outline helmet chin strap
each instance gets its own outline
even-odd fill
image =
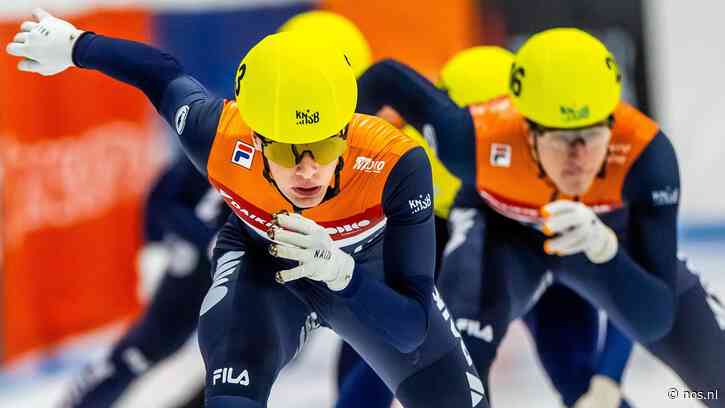
[[[338,160],[338,164],[336,166],[334,174],[334,186],[331,190],[328,186],[328,188],[322,202],[326,201],[333,198],[339,194],[340,188],[340,178],[341,180],[340,173],[344,166],[344,161],[341,155]]]

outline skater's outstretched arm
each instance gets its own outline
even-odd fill
[[[223,106],[223,100],[212,96],[197,80],[185,74],[182,66],[174,57],[155,48],[141,43],[108,37],[89,32],[83,32],[64,20],[55,17],[37,8],[33,13],[37,21],[27,21],[21,24],[21,30],[7,46],[6,50],[9,54],[23,58],[18,65],[18,69],[43,75],[55,75],[72,66],[97,70],[111,77],[140,89],[148,98],[162,116],[176,131],[186,153],[202,173],[206,174],[206,164]]]

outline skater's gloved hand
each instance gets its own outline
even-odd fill
[[[324,228],[313,221],[298,214],[279,213],[274,216],[273,225],[268,231],[269,238],[279,242],[270,245],[269,250],[270,254],[276,257],[298,261],[300,266],[287,270],[283,270],[276,273],[275,278],[279,283],[285,283],[301,278],[307,278],[324,282],[332,291],[339,291],[347,287],[352,277],[355,263],[352,257],[334,246],[331,238]]]
[[[556,237],[545,241],[544,249],[547,254],[553,254],[561,256],[572,255],[583,251],[592,263],[604,263],[612,259],[616,254],[618,247],[618,240],[615,233],[600,220],[591,208],[579,202],[564,200],[558,200],[542,207],[541,212],[544,218],[543,231],[546,235],[552,236],[557,235]]]
[[[19,31],[5,49],[8,54],[24,58],[18,64],[18,69],[22,71],[33,72],[46,76],[58,74],[73,65],[72,54],[74,44],[83,32],[64,20],[54,17],[42,9],[34,9],[33,15],[37,21],[26,21],[21,24]]]
[[[600,375],[596,375],[592,378],[588,391],[576,403],[574,408],[619,408],[622,396],[619,384],[608,377]]]

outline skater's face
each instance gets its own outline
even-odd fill
[[[532,128],[529,134],[529,141],[541,166],[560,192],[573,196],[582,195],[587,191],[604,163],[611,135],[611,130],[608,122],[603,122],[590,127],[572,130]]]
[[[324,165],[317,162],[309,152],[305,152],[297,164],[292,167],[286,167],[268,159],[270,175],[283,195],[298,208],[310,208],[319,205],[323,200],[332,180],[340,157]],[[256,147],[261,150],[262,144],[259,138],[255,138]]]

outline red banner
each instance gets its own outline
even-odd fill
[[[141,241],[141,200],[157,167],[158,155],[150,132],[153,109],[140,92],[94,72],[71,68],[62,74],[48,78],[16,71],[17,58],[0,55],[0,129],[1,209],[2,257],[1,311],[2,359],[6,361],[33,349],[55,343],[70,334],[95,327],[137,311],[135,256]],[[150,38],[150,21],[147,13],[134,10],[104,11],[69,18],[77,27],[110,35],[148,42]],[[0,34],[3,44],[13,38],[20,21],[0,23]]]

